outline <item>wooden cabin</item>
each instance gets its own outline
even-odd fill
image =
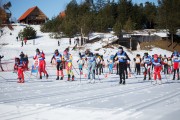
[[[47,17],[36,5],[35,7],[29,8],[18,20],[18,22],[28,24],[41,24],[45,23],[48,18]]]

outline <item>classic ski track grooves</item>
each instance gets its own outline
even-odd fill
[[[12,116],[9,118],[4,120],[10,120],[15,118],[19,118],[31,115],[45,111],[42,109],[48,108],[45,110],[50,109],[48,110],[53,109],[55,109],[51,107],[65,107],[65,106],[79,103],[88,101],[93,100],[101,99],[103,98],[115,96],[120,95],[127,94],[134,91],[145,89],[153,87],[156,87],[152,85],[145,85],[143,86],[138,88],[134,88],[126,90],[125,91],[112,93],[106,94],[105,95],[103,94],[97,96],[93,96],[84,98],[78,98],[76,99],[63,102],[59,102],[52,104],[49,106],[43,106],[29,111],[25,111],[19,115],[19,113],[9,113],[9,112],[4,114],[0,114],[0,118],[5,118],[3,117]],[[88,92],[90,91],[85,91]],[[14,116],[16,117],[11,117]]]
[[[56,106],[60,108],[60,107],[64,107],[68,105],[75,104],[82,102],[88,101],[91,100],[103,98],[112,96],[121,94],[119,93],[111,94],[111,93],[107,95],[101,95],[87,98],[79,99],[78,99],[74,101],[61,102],[59,103],[51,104],[51,106],[47,106],[41,107],[36,109],[21,113],[21,115],[20,115],[17,113],[16,112],[13,116],[15,117],[13,117],[12,118],[12,114],[8,116],[11,116],[10,118],[4,119],[7,120],[11,120],[16,118],[20,118],[31,115],[43,112],[45,110],[43,110],[44,108],[48,108],[48,110],[54,109],[56,108],[52,108]],[[145,102],[135,104],[124,109],[122,110],[124,111],[117,111],[114,113],[112,114],[119,114],[130,110],[139,111],[149,107],[155,105],[159,103],[165,102],[167,100],[180,95],[180,91],[178,92],[176,91],[178,90],[174,91],[173,91],[169,93],[165,94],[161,96],[155,97],[150,100],[144,101]],[[124,91],[124,94],[129,93],[127,90],[125,93]],[[46,112],[47,109],[45,109]],[[133,114],[131,113],[130,113],[128,114]],[[4,115],[3,117],[5,117]]]
[[[113,84],[115,85],[106,86],[108,85],[101,86],[97,88],[93,89],[95,88],[92,89],[88,88],[75,90],[64,92],[60,92],[58,91],[53,93],[41,95],[29,96],[21,97],[17,98],[7,99],[0,100],[0,103],[4,103],[2,104],[7,103],[18,102],[26,100],[37,99],[46,97],[50,97],[60,95],[64,95],[71,94],[79,92],[86,92],[100,90],[103,88],[104,89],[106,89],[119,86],[119,84]],[[145,88],[143,87],[150,86],[151,88],[151,85],[147,84],[149,85],[144,85],[139,88],[137,88],[134,90],[138,89],[138,90],[142,88],[143,89]],[[134,88],[132,88],[132,90],[133,92]],[[60,86],[63,87],[65,86]],[[43,88],[46,89],[48,88]],[[131,90],[131,89],[127,89],[130,90]],[[25,92],[27,92],[26,90]]]
[[[165,94],[161,96],[155,97],[149,100],[135,104],[127,107],[122,110],[117,111],[112,114],[118,114],[126,112],[131,110],[135,111],[139,111],[149,107],[155,105],[159,103],[165,102],[167,100],[175,97],[180,95],[180,92],[177,88],[175,91]],[[133,113],[128,113],[131,114]]]

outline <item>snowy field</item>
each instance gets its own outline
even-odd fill
[[[55,49],[58,49],[61,53],[65,48],[69,46],[69,38],[62,38],[60,48],[57,44],[57,40],[49,38],[49,33],[43,33],[39,32],[40,26],[33,26],[37,31],[38,38],[35,41],[35,45],[33,45],[33,40],[28,41],[27,44],[21,47],[21,42],[16,40],[17,34],[24,26],[17,25],[19,26],[14,27],[14,31],[11,31],[3,27],[4,34],[0,37],[0,54],[5,56],[2,61],[5,72],[0,72],[0,120],[179,120],[180,114],[180,81],[172,81],[172,75],[165,76],[162,72],[162,85],[153,85],[153,81],[143,81],[143,74],[137,76],[133,74],[126,81],[126,85],[118,85],[119,81],[119,76],[115,74],[112,74],[105,77],[109,69],[105,68],[104,74],[99,76],[100,81],[96,75],[96,80],[95,84],[88,84],[86,79],[83,74],[81,81],[80,80],[80,76],[76,73],[78,54],[79,51],[70,51],[73,56],[75,78],[75,82],[66,82],[67,76],[65,72],[65,76],[64,80],[56,81],[56,67],[50,64],[51,58]],[[30,71],[25,71],[25,83],[21,84],[17,83],[17,74],[13,72],[14,58],[19,56],[20,52],[22,51],[29,56],[29,68],[33,62],[32,58],[35,54],[35,49],[38,48],[46,54],[47,71],[49,74],[49,79],[44,78],[41,80],[34,75],[30,75]],[[90,48],[94,52],[104,54],[105,61],[111,54],[115,54],[117,52],[117,48],[112,49],[108,48],[108,49],[101,48],[102,46],[101,42],[97,42],[95,43],[86,45],[86,48]],[[155,53],[170,56],[171,52],[157,48],[155,48],[150,51],[148,51],[151,55]],[[125,50],[132,60],[138,52],[142,56],[145,50],[129,52],[125,48]],[[74,44],[69,47],[73,48]],[[99,49],[99,52],[94,50]],[[80,52],[85,50],[81,49]],[[133,62],[131,62],[133,68]]]

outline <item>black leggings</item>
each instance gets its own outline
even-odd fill
[[[136,63],[137,75],[140,75],[141,70],[140,69],[140,64],[138,63]]]
[[[124,79],[123,80],[125,81],[125,71],[127,70],[127,66],[126,62],[119,62],[119,70],[120,80]]]
[[[57,62],[57,66],[56,67],[58,71],[61,70],[63,70],[63,66],[62,62]]]
[[[164,74],[168,74],[168,65],[166,63],[164,66]]]
[[[175,79],[176,75],[176,70],[177,72],[177,77],[179,80],[179,69],[175,69],[173,70],[174,72],[173,79]]]
[[[97,64],[96,69],[96,75],[99,75],[97,74],[101,75],[102,72],[103,74],[102,64]]]

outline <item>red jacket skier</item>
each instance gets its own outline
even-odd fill
[[[19,79],[18,83],[24,83],[24,72],[23,74],[24,70],[24,66],[23,61],[18,58],[16,58],[17,62],[16,64],[17,68],[18,76],[18,81]]]
[[[154,60],[153,58],[152,63],[154,66],[154,80],[156,80],[158,75],[158,79],[160,80],[161,80],[161,74],[160,73],[162,69],[162,62],[160,58],[159,58],[157,54],[154,54]]]
[[[180,60],[180,55],[176,50],[172,55],[173,69],[174,75],[173,76],[173,80],[175,80],[176,74],[177,72],[177,80],[180,80],[179,72]]]
[[[38,70],[40,75],[40,79],[42,79],[42,71],[45,75],[46,73],[46,80],[48,78],[48,74],[45,68],[46,64],[45,59],[45,55],[42,51],[41,53],[39,49],[36,49],[36,54],[33,59],[36,60],[34,59],[38,59],[39,65],[39,66]]]

